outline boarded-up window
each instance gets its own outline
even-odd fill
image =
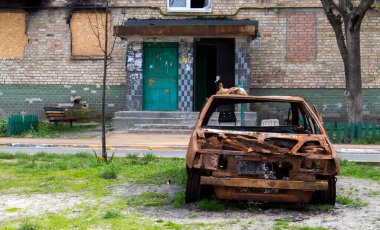
[[[288,13],[287,34],[287,61],[292,62],[304,62],[311,61],[315,60],[316,54],[316,32],[315,25],[316,27],[315,17],[315,13],[293,12]]]
[[[72,16],[70,23],[71,30],[72,36],[72,56],[99,56],[104,54],[101,48],[105,47],[104,46],[105,32],[104,28],[105,26],[105,19],[106,13],[75,12]],[[110,40],[110,31],[107,36]]]
[[[0,12],[0,58],[22,58],[24,55],[24,48],[28,41],[27,37],[25,33],[26,25],[25,27],[26,21],[26,12]]]

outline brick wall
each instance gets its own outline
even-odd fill
[[[2,71],[0,75],[0,84],[100,84],[102,77],[102,71],[103,67],[101,59],[94,60],[90,58],[86,59],[73,59],[71,55],[71,33],[69,23],[71,11],[66,9],[50,10],[41,10],[27,14],[27,25],[26,34],[29,41],[25,48],[25,53],[23,58],[17,58],[13,59],[1,58],[0,67]],[[125,58],[126,42],[118,38],[112,57],[113,63],[109,69],[109,77],[108,84],[113,85],[117,85],[124,84],[125,78]]]
[[[316,52],[316,42],[315,19],[315,13],[293,12],[289,12],[287,16],[287,27],[286,50],[286,60],[289,62],[304,62],[311,61],[315,60]]]
[[[319,0],[304,0],[300,1],[280,0],[249,0],[243,1],[213,0],[212,13],[168,13],[165,0],[152,1],[119,0],[118,5],[127,7],[114,9],[112,14],[117,16],[114,24],[118,24],[125,13],[125,18],[193,18],[199,16],[207,18],[224,17],[231,19],[255,19],[259,21],[260,38],[252,41],[245,47],[251,53],[250,62],[241,63],[251,67],[250,74],[251,88],[255,90],[261,89],[275,94],[280,89],[325,89],[344,88],[343,66],[333,31],[324,14]],[[74,59],[71,55],[71,31],[69,25],[71,10],[64,8],[65,0],[52,0],[49,4],[56,7],[26,13],[26,33],[28,41],[25,47],[24,57],[15,59],[5,58],[0,58],[0,83],[2,87],[0,94],[0,106],[3,110],[12,107],[9,101],[14,93],[25,103],[29,97],[27,87],[13,87],[11,91],[7,90],[5,85],[14,86],[18,85],[36,87],[50,85],[52,91],[42,90],[32,97],[44,99],[46,103],[38,104],[38,106],[49,104],[70,103],[71,92],[62,91],[64,98],[55,97],[55,93],[64,85],[68,86],[86,88],[98,87],[101,83],[102,67],[102,61],[95,59]],[[380,88],[380,61],[380,12],[371,10],[364,19],[362,27],[362,48],[363,87],[373,89]],[[108,85],[115,90],[114,95],[119,94],[123,99],[125,103],[115,103],[115,109],[126,109],[126,102],[125,91],[128,91],[128,83],[126,63],[128,41],[117,38],[112,58],[113,63],[110,67],[109,72]],[[97,98],[84,94],[91,107],[97,108]],[[239,75],[245,71],[239,69]],[[53,102],[50,98],[56,98]]]
[[[344,89],[316,89],[318,88],[311,89],[293,88],[289,88],[275,89],[275,92],[273,89],[257,88],[251,89],[251,94],[259,96],[277,95],[281,95],[285,96],[289,95],[298,96],[303,98],[311,105],[317,105],[320,112],[325,122],[326,121],[335,121],[339,120],[346,121],[346,104],[345,99],[343,93]],[[380,121],[380,89],[364,89],[363,92],[364,95],[363,100],[363,110],[364,120],[375,121]]]

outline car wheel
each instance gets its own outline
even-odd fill
[[[321,191],[321,203],[333,205],[335,205],[336,199],[336,179],[335,175],[331,175],[333,176],[327,176],[326,178],[328,181],[328,190]]]
[[[189,170],[188,172],[188,176],[186,188],[185,197],[185,202],[188,203],[199,201],[201,199],[205,198],[209,198],[212,193],[213,193],[212,188],[213,187],[207,186],[203,186],[200,184],[201,172],[194,170]]]
[[[324,196],[323,194],[324,199],[324,203],[328,204],[335,205],[336,201],[336,180],[337,182],[335,175],[331,175],[333,176],[328,176],[328,190],[324,191]]]
[[[336,199],[336,179],[335,175],[331,175],[333,176],[325,176],[319,179],[323,179],[328,181],[328,190],[319,191],[315,191],[312,198],[312,203],[317,203],[326,204],[335,205]]]
[[[201,185],[200,184],[200,173],[193,170],[189,170],[188,175],[186,188],[185,197],[185,202],[188,203],[195,202],[199,200],[200,200]]]

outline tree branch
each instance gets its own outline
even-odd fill
[[[351,0],[339,0],[339,7],[338,7],[341,14],[347,14],[351,13],[351,12],[353,9],[353,5]]]
[[[112,44],[111,49],[108,56],[110,57],[112,54],[113,53],[116,41],[116,37],[114,37]],[[123,14],[123,16],[121,20],[121,22],[123,22],[125,18],[125,14]],[[110,23],[110,29],[112,29],[111,27],[112,25],[112,23],[114,19],[113,17]],[[120,24],[120,21],[119,22]]]
[[[355,9],[354,10],[355,14],[360,15],[361,17],[365,17],[364,16],[367,11],[371,6],[374,2],[374,0],[361,0],[357,8]]]
[[[346,62],[347,56],[347,49],[346,45],[343,31],[342,26],[343,22],[342,21],[342,17],[339,15],[335,15],[332,8],[333,4],[336,4],[331,0],[321,0],[325,14],[326,14],[328,20],[332,26],[335,33],[337,42],[343,61]]]
[[[349,26],[348,28],[350,32],[353,32],[360,28],[361,23],[367,11],[371,6],[374,2],[374,0],[361,0],[358,6],[359,7],[354,8],[351,15],[349,22]]]

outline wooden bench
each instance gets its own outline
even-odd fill
[[[70,122],[70,126],[72,126],[72,122],[78,120],[78,118],[74,117],[67,117],[66,115],[66,111],[64,107],[54,106],[46,106],[45,105],[44,110],[49,122],[54,122],[56,127],[58,126],[58,122]]]

